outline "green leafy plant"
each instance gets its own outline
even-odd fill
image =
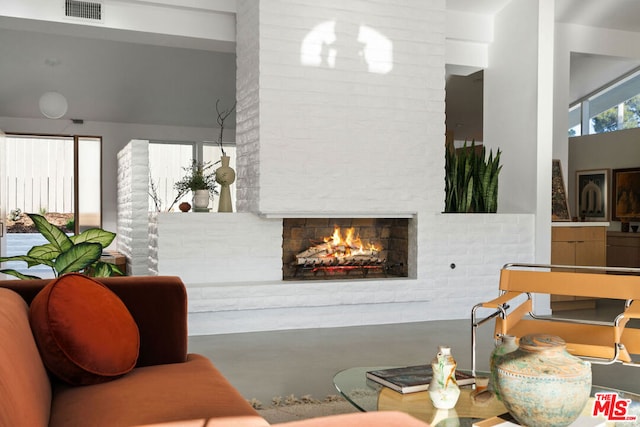
[[[56,277],[69,272],[79,272],[96,277],[104,277],[123,273],[113,264],[100,261],[102,254],[103,248],[108,246],[117,234],[97,228],[88,229],[78,235],[68,236],[57,227],[46,220],[43,216],[36,214],[27,214],[33,221],[37,229],[49,243],[32,247],[26,255],[7,257],[0,257],[0,262],[23,261],[27,263],[28,268],[38,265],[46,265],[51,267]],[[11,275],[24,280],[41,278],[36,276],[23,274],[13,269],[2,269],[0,273]]]
[[[497,213],[498,176],[501,169],[500,160],[501,152],[498,148],[495,158],[491,150],[487,159],[484,145],[479,153],[476,152],[475,142],[473,140],[471,146],[467,146],[466,141],[461,150],[456,150],[451,146],[446,149],[445,158],[445,212],[468,213],[472,212],[481,213],[488,212]]]
[[[177,195],[168,210],[169,210],[189,191],[195,192],[197,190],[208,190],[211,198],[218,193],[216,186],[214,163],[210,162],[201,162],[194,159],[193,158],[191,166],[183,167],[183,170],[186,172],[183,178],[178,181],[174,184],[174,188],[177,192]]]

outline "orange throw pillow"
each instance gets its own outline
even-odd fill
[[[139,348],[139,332],[135,321],[122,301],[104,285],[86,276],[76,273],[68,273],[54,280],[41,290],[31,303],[30,312],[30,323],[39,350],[45,366],[56,376],[72,385],[85,385],[101,383],[120,377],[133,369],[137,361]]]

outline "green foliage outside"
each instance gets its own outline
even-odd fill
[[[446,148],[445,159],[445,213],[497,213],[498,176],[501,169],[500,160],[501,152],[498,148],[495,158],[491,150],[487,159],[485,146],[477,154],[474,141],[469,148],[466,143],[461,150],[456,150],[452,147]]]
[[[27,263],[28,268],[38,265],[46,265],[51,267],[56,277],[69,272],[79,272],[96,277],[105,277],[123,273],[113,264],[99,261],[104,248],[110,244],[117,234],[97,228],[88,229],[78,235],[68,236],[58,228],[46,220],[43,216],[36,214],[27,214],[33,221],[37,229],[49,243],[32,247],[26,255],[7,257],[0,257],[0,262],[23,261]],[[1,269],[0,273],[11,275],[24,280],[41,278],[37,276],[27,275],[13,269]]]
[[[591,122],[593,127],[594,133],[599,133],[610,132],[625,129],[637,128],[640,127],[640,94],[631,98],[623,103],[623,115],[621,124],[618,120],[618,106],[615,106],[591,118]]]

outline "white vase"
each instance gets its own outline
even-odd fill
[[[209,203],[209,190],[195,190],[193,193],[193,205],[194,211],[198,210],[207,210]]]
[[[433,372],[433,376],[428,388],[428,392],[434,407],[438,409],[451,409],[455,407],[460,394],[460,390],[455,378],[456,366],[457,364],[451,353],[450,347],[440,346],[436,355],[431,364]]]

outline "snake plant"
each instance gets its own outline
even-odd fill
[[[81,272],[88,275],[98,277],[110,276],[115,273],[123,274],[114,264],[99,261],[104,247],[108,246],[115,237],[115,233],[96,228],[88,229],[77,235],[68,236],[58,228],[46,220],[43,216],[36,214],[27,214],[34,223],[37,229],[49,243],[32,247],[26,255],[6,257],[0,257],[0,262],[23,261],[27,263],[28,268],[38,265],[46,265],[51,267],[56,277],[69,272]],[[24,274],[14,269],[2,269],[0,273],[11,275],[24,280],[41,278],[37,276]]]
[[[476,212],[497,212],[498,176],[501,169],[500,160],[501,151],[498,149],[495,157],[490,149],[488,160],[486,156],[486,150],[483,145],[480,153],[476,152],[475,142],[473,140],[469,148],[466,142],[461,150],[456,150],[451,146],[446,149],[445,158],[445,212],[459,212],[463,213]]]

